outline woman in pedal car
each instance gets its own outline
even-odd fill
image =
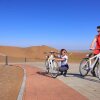
[[[100,53],[100,26],[97,26],[97,29],[98,35],[96,35],[92,42],[91,46],[90,47],[91,50],[93,50],[93,54],[96,55]],[[96,76],[95,71],[95,66],[91,72],[93,76]]]
[[[68,64],[68,60],[67,51],[65,49],[61,49],[60,54],[60,58],[57,58],[54,60],[61,61],[61,67],[59,69],[61,73],[61,75],[62,75],[66,76],[67,72],[67,71],[69,68]]]

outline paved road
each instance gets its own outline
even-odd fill
[[[65,83],[66,84],[82,94],[82,95],[86,96],[89,100],[100,100],[100,80],[97,80],[99,79],[91,76],[92,75],[87,76],[83,79],[80,77],[78,67],[79,69],[79,64],[78,64],[72,63],[74,64],[68,64],[70,65],[70,69],[69,69],[67,77],[62,76],[58,76],[58,79]],[[44,68],[44,63],[42,62],[35,62],[29,65],[31,65],[32,68],[34,64],[34,66],[38,66],[40,68],[44,69],[45,67]]]
[[[23,100],[75,100],[73,99],[80,100],[89,100],[84,96],[82,95],[78,92],[71,88],[67,85],[66,85],[62,82],[59,80],[53,78],[49,78],[51,77],[45,74],[47,73],[45,73],[41,70],[38,68],[34,67],[30,67],[30,65],[26,65],[27,66],[24,66],[25,71],[26,69],[26,82],[25,89],[24,93]]]

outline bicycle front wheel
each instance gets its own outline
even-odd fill
[[[90,70],[89,65],[88,58],[84,58],[81,62],[79,68],[80,75],[83,77],[87,75]]]
[[[59,70],[58,63],[54,61],[52,63],[51,71],[51,75],[54,79],[55,78],[58,76]]]

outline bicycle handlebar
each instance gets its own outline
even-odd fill
[[[100,50],[100,49],[88,49],[91,50]]]

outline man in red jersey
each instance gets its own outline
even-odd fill
[[[91,45],[90,48],[91,49],[93,50],[93,54],[96,55],[100,53],[100,26],[97,26],[97,31],[98,33],[93,40]],[[95,66],[91,72],[93,76],[96,76],[95,71]]]

